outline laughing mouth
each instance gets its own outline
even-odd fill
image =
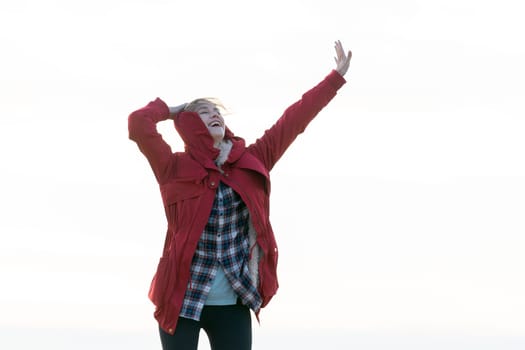
[[[207,125],[210,127],[222,127],[222,124],[220,122],[216,121],[213,122]]]

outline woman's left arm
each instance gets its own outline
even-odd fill
[[[327,77],[314,87],[302,95],[302,98],[287,108],[283,114],[271,128],[265,131],[264,135],[253,144],[248,147],[249,151],[262,161],[267,170],[271,170],[276,163],[299,134],[303,132],[307,126],[313,119],[333,98],[346,81],[343,76],[348,70],[352,54],[349,50],[347,55],[338,40],[335,44],[336,54],[336,67]]]

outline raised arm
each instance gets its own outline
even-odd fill
[[[276,163],[299,134],[303,132],[307,126],[313,119],[335,96],[338,90],[344,85],[346,81],[343,76],[348,70],[351,58],[351,51],[346,54],[340,42],[338,40],[335,44],[336,54],[336,68],[323,80],[314,87],[302,95],[302,98],[287,108],[283,114],[275,124],[269,129],[265,131],[264,135],[248,148],[249,150],[262,161],[267,169],[271,170]]]
[[[149,103],[144,107],[133,112],[129,115],[128,122],[129,138],[137,143],[140,150],[146,157],[152,169],[159,184],[163,183],[171,169],[174,159],[171,148],[163,139],[161,135],[157,130],[156,124],[161,121],[166,120],[181,110],[184,106],[168,107],[165,102],[159,98]]]

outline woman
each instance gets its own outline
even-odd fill
[[[248,145],[228,129],[220,112],[221,106],[215,100],[201,99],[175,107],[169,107],[159,98],[129,115],[129,137],[138,144],[140,150],[146,157],[159,184],[168,223],[165,246],[148,295],[156,307],[154,316],[158,321],[163,350],[197,349],[200,328],[206,330],[212,350],[251,349],[251,310],[258,316],[261,309],[267,305],[277,290],[278,284],[276,272],[278,253],[276,242],[269,219],[270,171],[289,146],[308,124],[329,102],[346,81],[343,77],[349,68],[351,52],[346,53],[338,40],[335,44],[336,56],[336,67],[324,80],[303,95],[301,99],[286,109],[282,117],[253,144]],[[175,127],[185,144],[185,151],[173,153],[156,129],[156,123],[170,118],[174,120]]]

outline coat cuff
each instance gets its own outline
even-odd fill
[[[339,73],[334,69],[327,75],[325,79],[337,90],[341,88],[346,82],[345,78]]]

